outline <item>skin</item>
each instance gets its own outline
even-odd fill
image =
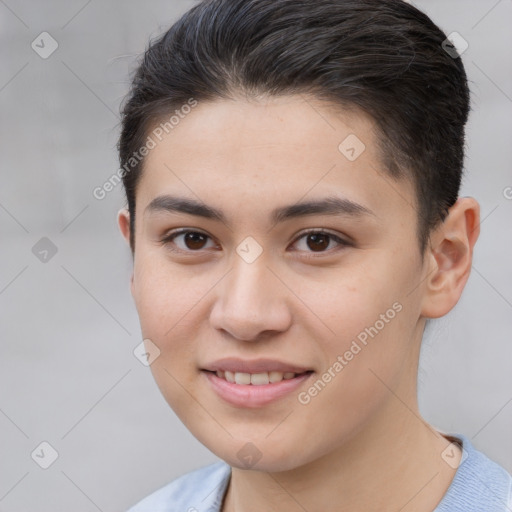
[[[422,419],[418,409],[416,384],[420,344],[426,318],[442,317],[456,305],[470,272],[473,247],[479,234],[479,205],[473,198],[459,198],[442,224],[434,230],[422,260],[417,239],[417,206],[411,181],[393,180],[379,162],[373,121],[361,112],[337,110],[310,97],[295,95],[249,101],[241,98],[198,104],[147,156],[136,199],[136,245],[131,290],[139,316],[143,335],[162,351],[150,368],[166,401],[196,438],[233,468],[222,511],[248,512],[265,510],[432,511],[442,498],[456,472],[440,456],[450,442]],[[225,402],[213,391],[200,369],[210,362],[229,355],[251,360],[266,356],[313,369],[314,375],[299,390],[263,407],[236,407]],[[348,198],[373,212],[363,216],[314,214],[272,224],[268,213],[275,208],[330,195]],[[403,307],[325,387],[305,405],[298,402],[298,392],[305,391],[350,347],[353,340],[397,302]],[[224,211],[227,223],[177,212],[144,213],[149,203],[162,193],[191,198]],[[349,134],[356,134],[367,148],[351,162],[337,148]],[[264,251],[250,264],[235,252],[238,245],[251,235]],[[320,248],[303,234],[308,228],[323,229],[351,243],[343,245],[330,238]],[[208,236],[188,245],[183,235],[165,244],[161,240],[177,227],[198,231]],[[248,470],[236,454],[248,441],[254,444],[262,458]],[[129,213],[123,208],[117,216],[121,233],[129,244]]]

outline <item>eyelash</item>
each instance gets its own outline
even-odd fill
[[[203,232],[185,228],[181,228],[166,235],[160,242],[170,251],[183,254],[200,253],[202,249],[196,251],[192,250],[185,250],[172,247],[174,239],[178,236],[183,234],[192,233],[199,234],[211,239],[211,237]],[[346,247],[354,246],[354,244],[330,232],[320,229],[310,229],[300,234],[293,242],[293,244],[297,243],[300,240],[310,234],[316,234],[325,235],[336,242],[341,246],[333,250],[336,252]],[[331,250],[321,251],[316,253],[312,251],[310,252],[311,256],[305,256],[305,258],[315,258],[323,255],[332,253],[332,248]]]

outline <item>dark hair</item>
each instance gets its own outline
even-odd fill
[[[461,59],[457,54],[451,56],[441,45],[447,36],[423,12],[401,0],[204,0],[189,10],[165,33],[149,45],[134,76],[131,88],[122,109],[122,130],[118,145],[123,180],[130,216],[131,250],[135,251],[135,192],[142,173],[144,160],[131,158],[145,144],[150,130],[176,109],[191,102],[230,98],[243,94],[247,98],[263,95],[308,94],[344,108],[362,110],[376,121],[381,161],[392,178],[411,178],[416,190],[419,246],[423,255],[431,229],[444,219],[449,208],[458,198],[464,159],[464,127],[470,110],[467,78]]]

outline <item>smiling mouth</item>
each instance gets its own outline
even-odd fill
[[[238,372],[224,371],[220,370],[214,371],[210,371],[204,370],[209,373],[214,374],[219,378],[231,383],[246,386],[258,386],[278,383],[284,380],[289,380],[312,373],[312,371],[306,371],[301,373],[285,372],[274,371],[253,373]]]

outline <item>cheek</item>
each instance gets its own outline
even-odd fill
[[[190,399],[196,396],[194,388],[197,375],[196,359],[199,322],[193,320],[201,313],[201,300],[209,286],[201,287],[201,280],[185,276],[167,264],[161,264],[155,255],[145,264],[141,257],[135,269],[134,288],[134,299],[139,317],[143,339],[150,339],[159,349],[159,355],[150,366],[153,377],[165,400],[186,425],[189,417],[201,414],[192,407],[196,401]]]
[[[153,376],[161,392],[171,407],[180,415],[187,417],[186,408],[190,403],[191,396],[187,394],[186,390],[194,395],[195,380],[198,374],[197,365],[197,356],[200,324],[199,317],[206,314],[203,308],[205,304],[204,297],[211,285],[203,279],[186,275],[167,264],[159,265],[156,257],[147,265],[143,265],[143,259],[135,274],[135,290],[134,297],[139,317],[143,339],[151,340],[159,349],[159,354],[150,367]]]
[[[404,261],[398,261],[395,255],[390,255],[379,262],[375,257],[372,265],[360,265],[323,287],[323,293],[316,292],[310,296],[325,323],[329,326],[331,332],[322,337],[322,344],[324,372],[338,363],[331,372],[335,372],[337,385],[329,385],[333,390],[345,386],[349,382],[350,389],[366,400],[375,392],[374,386],[382,388],[382,383],[378,381],[378,376],[390,384],[399,378],[408,358],[413,357],[416,329],[419,313],[417,298],[410,292],[413,287],[413,276],[417,276],[418,269]]]
[[[175,265],[170,265],[161,254],[155,254],[149,251],[145,253],[141,251],[141,256],[137,262],[134,271],[134,291],[133,295],[139,316],[143,335],[150,338],[154,338],[164,344],[173,338],[174,333],[179,327],[181,319],[187,320],[187,316],[197,314],[197,307],[211,286],[208,279],[203,278],[190,267],[184,270]]]
[[[390,325],[394,323],[404,305],[409,299],[407,295],[410,288],[408,284],[411,280],[405,267],[400,274],[394,273],[393,269],[389,263],[375,261],[370,265],[360,265],[341,270],[327,277],[321,285],[317,282],[302,287],[304,300],[311,304],[312,308],[330,329],[332,334],[329,338],[336,344],[336,340],[342,339],[346,340],[355,338],[367,328],[376,325],[378,331],[388,331]],[[360,337],[364,343],[364,333]]]
[[[414,351],[412,347],[412,323],[408,305],[395,300],[395,293],[384,294],[384,290],[378,295],[354,291],[349,295],[332,296],[332,300],[338,300],[338,322],[334,326],[335,334],[318,341],[317,347],[322,350],[324,364],[314,381],[297,396],[297,413],[294,418],[308,432],[322,432],[322,436],[318,438],[315,450],[330,452],[334,444],[342,444],[374,418],[382,408],[393,396],[389,389],[396,389],[404,373],[410,366],[410,357]]]

